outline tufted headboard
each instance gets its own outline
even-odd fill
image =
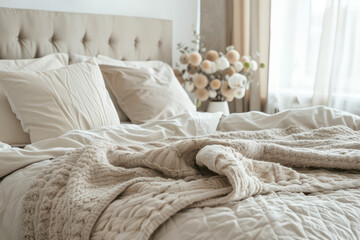
[[[56,52],[75,53],[84,55],[95,56],[99,54],[105,55],[113,58],[125,60],[161,60],[170,64],[172,60],[172,22],[168,20],[144,18],[139,17],[117,16],[94,14],[69,13],[19,9],[4,8],[0,8],[0,59],[16,59],[35,58]]]

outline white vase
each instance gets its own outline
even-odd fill
[[[210,101],[208,105],[207,112],[221,112],[227,115],[229,115],[230,114],[229,109],[228,102],[226,101]]]

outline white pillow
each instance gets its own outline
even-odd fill
[[[70,130],[77,129],[86,130],[108,125],[116,125],[120,124],[117,113],[106,89],[102,75],[98,66],[94,59],[81,63],[72,65],[51,71],[43,72],[6,72],[0,71],[0,83],[4,89],[10,103],[12,109],[20,120],[24,130],[30,134],[31,142],[33,142],[56,137]]]
[[[139,124],[154,120],[166,119],[187,112],[196,112],[196,108],[176,78],[171,67],[163,62],[161,66],[154,68],[131,68],[108,65],[100,65],[101,70],[108,87],[115,96],[119,105],[132,122]]]
[[[11,145],[22,146],[30,143],[30,138],[28,134],[22,129],[20,121],[16,117],[16,116],[11,109],[7,98],[4,93],[3,89],[0,86],[0,141]],[[69,57],[68,54],[62,53],[55,53],[57,54],[52,54],[36,59],[7,60],[0,60],[0,71],[44,71],[56,69],[67,65]]]
[[[91,59],[95,57],[83,55],[74,53],[70,53],[69,56],[69,64],[74,64],[86,61]]]

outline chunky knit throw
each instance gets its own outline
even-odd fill
[[[186,207],[213,206],[219,204],[273,191],[310,192],[360,187],[360,175],[358,171],[326,171],[317,168],[334,168],[350,170],[360,170],[360,133],[342,126],[324,128],[308,131],[293,126],[286,129],[279,129],[222,133],[216,135],[187,138],[172,138],[137,146],[117,146],[103,142],[96,142],[91,145],[80,148],[56,159],[41,172],[29,190],[23,202],[22,223],[22,238],[27,239],[148,239],[157,228],[172,215]],[[299,167],[318,167],[310,169],[290,168],[286,166]]]

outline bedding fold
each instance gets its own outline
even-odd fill
[[[198,137],[175,137],[142,145],[131,146],[117,145],[102,141],[97,141],[90,145],[81,147],[54,160],[41,172],[28,191],[23,202],[22,225],[22,237],[29,239],[84,239],[95,238],[148,239],[161,224],[177,212],[186,207],[212,206],[257,195],[275,191],[294,192],[312,192],[360,187],[360,133],[344,126],[328,127],[309,131],[300,127],[292,126],[285,129],[276,129],[256,131],[238,131]],[[312,167],[334,169],[344,169],[340,171],[303,168]]]
[[[212,134],[215,132],[223,113],[208,113],[196,112],[194,113],[185,113],[166,120],[157,120],[140,125],[130,124],[123,124],[115,126],[110,126],[98,128],[90,130],[72,130],[58,137],[41,141],[28,145],[23,148],[9,148],[0,150],[0,177],[3,177],[30,164],[58,157],[63,155],[67,152],[83,146],[88,145],[95,141],[108,141],[115,144],[130,145],[136,145],[145,143],[151,141],[159,141],[167,137],[176,136],[190,136]]]

